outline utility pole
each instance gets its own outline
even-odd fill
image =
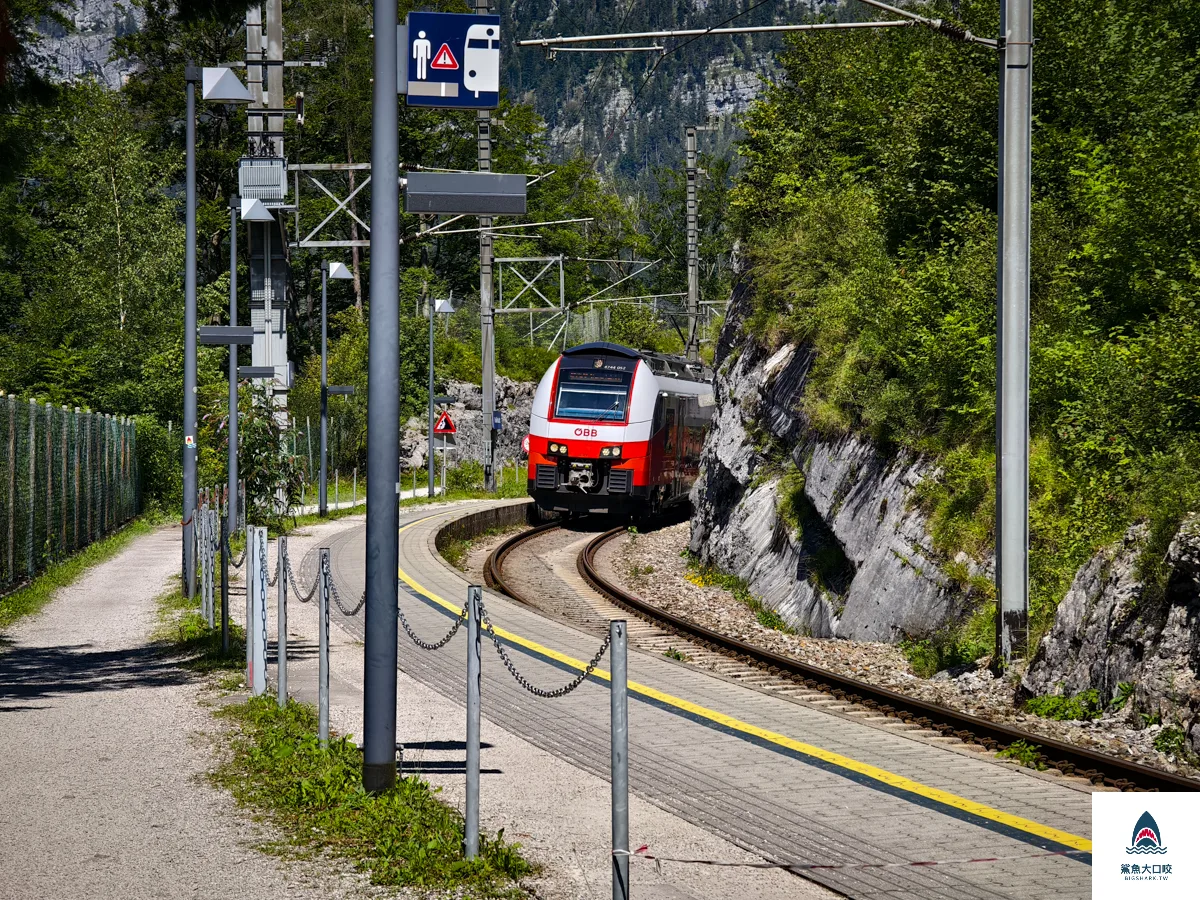
[[[183,574],[185,595],[191,600],[195,590],[195,527],[194,518],[197,494],[197,449],[196,436],[197,414],[197,314],[196,227],[195,104],[196,84],[202,78],[200,69],[189,61],[185,70],[186,88],[186,131],[185,296],[183,431],[184,435],[182,486],[183,492]]]
[[[698,132],[716,130],[714,126],[687,126],[686,131],[686,198],[685,202],[688,324],[686,356],[694,360],[699,358],[699,327],[700,301],[699,297],[698,202],[699,179],[706,174],[698,165]]]
[[[484,487],[486,491],[494,491],[494,448],[496,433],[493,427],[495,388],[495,358],[493,296],[493,237],[490,230],[494,220],[490,217],[480,217],[480,303],[482,371],[482,411],[485,436]],[[483,109],[477,111],[478,168],[480,172],[491,172],[491,110]],[[476,14],[490,15],[490,0],[475,0]]]
[[[1032,0],[1004,0],[1001,9],[1002,58],[999,192],[997,340],[996,577],[998,603],[997,629],[998,649],[1005,665],[1027,652],[1028,607],[1029,375],[1032,82]]]
[[[427,496],[431,501],[435,495],[435,468],[434,464],[435,452],[434,440],[435,410],[435,372],[434,363],[435,329],[434,300],[429,296],[427,281],[422,281],[422,299],[426,305],[429,319],[428,340],[428,409],[427,452]],[[427,265],[428,258],[426,248],[422,246],[420,259],[423,270]]]
[[[321,305],[321,349],[320,372],[320,436],[319,441],[320,465],[318,491],[318,515],[324,517],[327,513],[327,471],[328,449],[327,439],[328,425],[327,345],[327,287],[329,268],[328,261],[321,261],[322,282]]]
[[[374,54],[372,162],[370,304],[368,363],[368,409],[364,711],[363,786],[368,793],[380,793],[394,786],[396,778],[397,625],[399,402],[399,215],[397,49],[397,0],[374,0]]]

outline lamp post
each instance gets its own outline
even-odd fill
[[[352,273],[343,263],[322,261],[321,267],[322,279],[321,308],[321,360],[320,383],[320,468],[318,498],[318,514],[323,517],[327,514],[327,438],[328,416],[327,355],[327,282],[329,278],[340,280],[352,279]]]
[[[185,66],[186,119],[185,305],[183,429],[184,437],[183,460],[183,572],[186,596],[194,598],[195,582],[194,514],[196,505],[196,488],[197,356],[196,242],[195,91],[197,82],[202,82],[202,99],[209,102],[243,104],[251,102],[250,94],[229,68],[200,68],[190,62]]]

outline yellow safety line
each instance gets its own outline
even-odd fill
[[[628,690],[695,716],[709,720],[731,730],[743,733],[862,775],[890,786],[1080,851],[1091,852],[1093,844],[1089,839],[1023,818],[912,780],[886,770],[762,728],[636,682],[628,681]],[[583,671],[586,663],[496,626],[495,633],[503,639],[568,666]],[[431,601],[456,615],[462,607],[449,603],[414,580],[401,568],[398,576],[410,587]],[[436,517],[430,516],[400,527],[401,532]],[[609,681],[610,673],[597,667],[592,673],[597,677]]]

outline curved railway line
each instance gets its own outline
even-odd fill
[[[537,596],[528,588],[516,587],[504,572],[505,559],[533,540],[565,529],[559,522],[550,522],[512,535],[492,551],[483,566],[486,585],[526,605],[563,618],[589,631],[598,619],[623,610],[639,618],[630,624],[630,637],[637,644],[655,652],[674,651],[717,671],[720,675],[753,687],[840,711],[852,706],[872,717],[888,717],[896,726],[931,731],[994,751],[1020,741],[1042,748],[1040,761],[1050,768],[1125,791],[1200,791],[1200,782],[1144,765],[1007,726],[804,663],[799,660],[727,636],[667,612],[639,598],[602,576],[594,562],[600,547],[627,531],[623,525],[593,536],[576,555],[577,574],[599,595],[599,603],[582,599],[576,604]]]

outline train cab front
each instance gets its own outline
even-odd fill
[[[543,377],[534,398],[528,448],[528,491],[539,508],[550,513],[631,515],[639,511],[646,501],[646,451],[653,400],[648,415],[641,415],[637,386],[640,357],[630,349],[610,344],[591,344],[569,349]]]

